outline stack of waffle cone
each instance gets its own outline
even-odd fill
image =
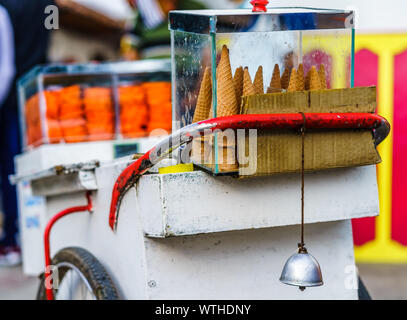
[[[309,70],[304,80],[304,84],[305,90],[309,90],[310,88],[310,78],[311,70]]]
[[[203,120],[208,119],[211,105],[212,97],[211,75],[210,68],[206,66],[204,73],[200,88],[193,119],[193,123],[198,122]]]
[[[262,66],[259,66],[257,71],[256,72],[255,77],[253,83],[255,89],[255,93],[258,94],[264,94],[264,89],[263,74],[263,70]]]
[[[282,89],[281,82],[280,73],[280,69],[278,64],[275,64],[271,81],[268,90],[267,88],[267,93],[270,93],[281,92],[281,87]]]
[[[193,122],[198,122],[209,118],[210,116],[209,112],[211,107],[212,97],[211,73],[209,67],[206,67],[204,73],[201,84],[196,106],[194,115]],[[204,164],[206,156],[205,150],[210,149],[206,145],[208,141],[209,137],[202,136],[198,136],[193,139],[192,144],[192,149],[191,160],[197,163]]]
[[[293,68],[291,72],[289,84],[287,90],[289,92],[297,91],[298,80],[297,73],[295,68]]]
[[[253,84],[247,67],[246,66],[244,70],[243,81],[243,96],[247,96],[254,95],[255,93],[255,89]]]
[[[301,64],[299,64],[297,72],[297,89],[298,91],[302,91],[305,90],[304,72],[303,66],[302,62]]]
[[[236,99],[239,107],[241,103],[241,99],[243,92],[243,69],[244,68],[240,67],[238,68],[237,68],[234,75],[233,80],[234,85],[236,94]]]
[[[309,90],[320,90],[321,88],[321,84],[319,76],[315,66],[312,66],[312,67],[310,71],[309,86]]]
[[[233,115],[238,114],[238,107],[236,99],[235,86],[234,88],[232,73],[230,63],[228,50],[225,44],[222,49],[221,58],[217,68],[217,116],[219,117]]]
[[[321,89],[327,89],[326,76],[325,72],[325,68],[323,64],[320,64],[318,71],[319,76],[321,85]]]
[[[287,68],[286,67],[281,77],[281,86],[283,89],[287,89],[289,84],[290,76],[290,70]]]
[[[229,57],[229,53],[226,44],[222,48],[221,57],[217,69],[217,117],[229,116],[238,114],[239,112],[236,96],[235,86],[234,86],[232,74]],[[234,171],[238,170],[238,166],[236,158],[236,146],[235,139],[226,139],[226,144],[224,142],[226,135],[223,133],[219,133],[217,141],[218,143],[218,155],[228,155],[225,157],[219,157],[218,164],[219,171]]]

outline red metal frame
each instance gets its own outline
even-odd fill
[[[51,230],[54,224],[63,217],[77,212],[82,212],[86,211],[91,212],[92,210],[92,201],[91,196],[89,191],[86,194],[87,201],[87,205],[68,208],[58,213],[51,218],[46,227],[44,233],[44,243],[45,263],[45,267],[46,265],[44,280],[45,284],[48,278],[52,275],[51,271],[49,267],[51,266],[50,243],[50,236]],[[45,285],[45,287],[47,300],[54,300],[53,289],[49,288]]]
[[[116,229],[120,203],[124,195],[137,181],[146,171],[163,158],[172,150],[176,147],[184,143],[191,141],[195,134],[202,135],[207,130],[244,129],[300,129],[304,124],[303,114],[305,116],[306,128],[311,129],[374,129],[375,145],[378,145],[388,134],[390,130],[390,126],[386,119],[375,114],[365,113],[295,113],[293,114],[270,114],[248,115],[236,115],[205,120],[185,127],[174,133],[149,151],[136,161],[128,166],[118,177],[113,188],[109,217],[109,224],[113,231]],[[171,142],[177,138],[181,142],[174,146]],[[163,146],[168,146],[166,150],[162,150]]]

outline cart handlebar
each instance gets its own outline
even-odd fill
[[[390,131],[390,125],[386,119],[376,114],[364,113],[294,113],[290,114],[269,114],[235,115],[210,119],[191,124],[180,129],[164,139],[141,157],[124,169],[117,179],[113,187],[109,218],[109,224],[113,231],[117,226],[120,203],[125,194],[138,180],[146,171],[163,159],[176,148],[191,141],[195,137],[203,134],[208,131],[232,129],[300,129],[304,126],[304,114],[305,118],[305,128],[310,129],[372,129],[375,143],[375,147],[379,144],[386,138]]]

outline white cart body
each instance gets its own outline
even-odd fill
[[[97,186],[97,190],[92,192],[94,211],[91,215],[86,212],[73,214],[57,222],[51,233],[51,255],[66,247],[77,246],[87,249],[104,265],[119,290],[122,297],[128,299],[357,299],[357,283],[353,247],[351,219],[377,215],[379,211],[375,166],[327,170],[305,174],[305,241],[308,249],[320,262],[324,280],[324,286],[306,289],[303,293],[298,288],[282,284],[279,279],[285,261],[295,251],[299,240],[300,206],[300,174],[284,174],[268,177],[237,179],[229,177],[215,177],[199,171],[170,174],[146,174],[125,196],[121,205],[117,231],[113,233],[108,224],[109,208],[114,181],[128,163],[128,159],[103,165],[95,170],[91,179]],[[47,221],[56,213],[68,207],[85,204],[85,190],[71,186],[69,194],[58,190],[66,190],[70,180],[63,177],[56,178],[55,183],[45,185],[35,184],[38,192],[45,198],[46,211],[42,220]],[[37,252],[35,259],[24,260],[25,270],[38,273],[43,272],[44,260],[43,252]],[[37,239],[29,238],[40,247],[42,243],[42,238]],[[22,246],[32,246],[31,242],[24,242]]]
[[[47,202],[44,196],[33,196],[31,185],[29,179],[21,178],[26,176],[29,177],[55,166],[66,165],[74,163],[91,161],[96,160],[102,163],[109,162],[115,159],[116,153],[116,147],[124,145],[136,147],[138,151],[143,153],[147,151],[163,138],[159,137],[150,137],[137,139],[93,142],[65,144],[46,144],[17,156],[15,160],[16,172],[16,176],[20,177],[17,188],[19,215],[20,238],[22,243],[23,269],[25,274],[35,276],[43,269],[43,259],[38,257],[43,255],[43,245],[42,241],[43,233],[48,220],[47,213]],[[83,185],[83,189],[87,188]]]

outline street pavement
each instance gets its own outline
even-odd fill
[[[39,279],[35,277],[28,277],[23,274],[21,266],[15,267],[0,267],[0,300],[30,300],[35,299],[37,289],[39,281]]]

